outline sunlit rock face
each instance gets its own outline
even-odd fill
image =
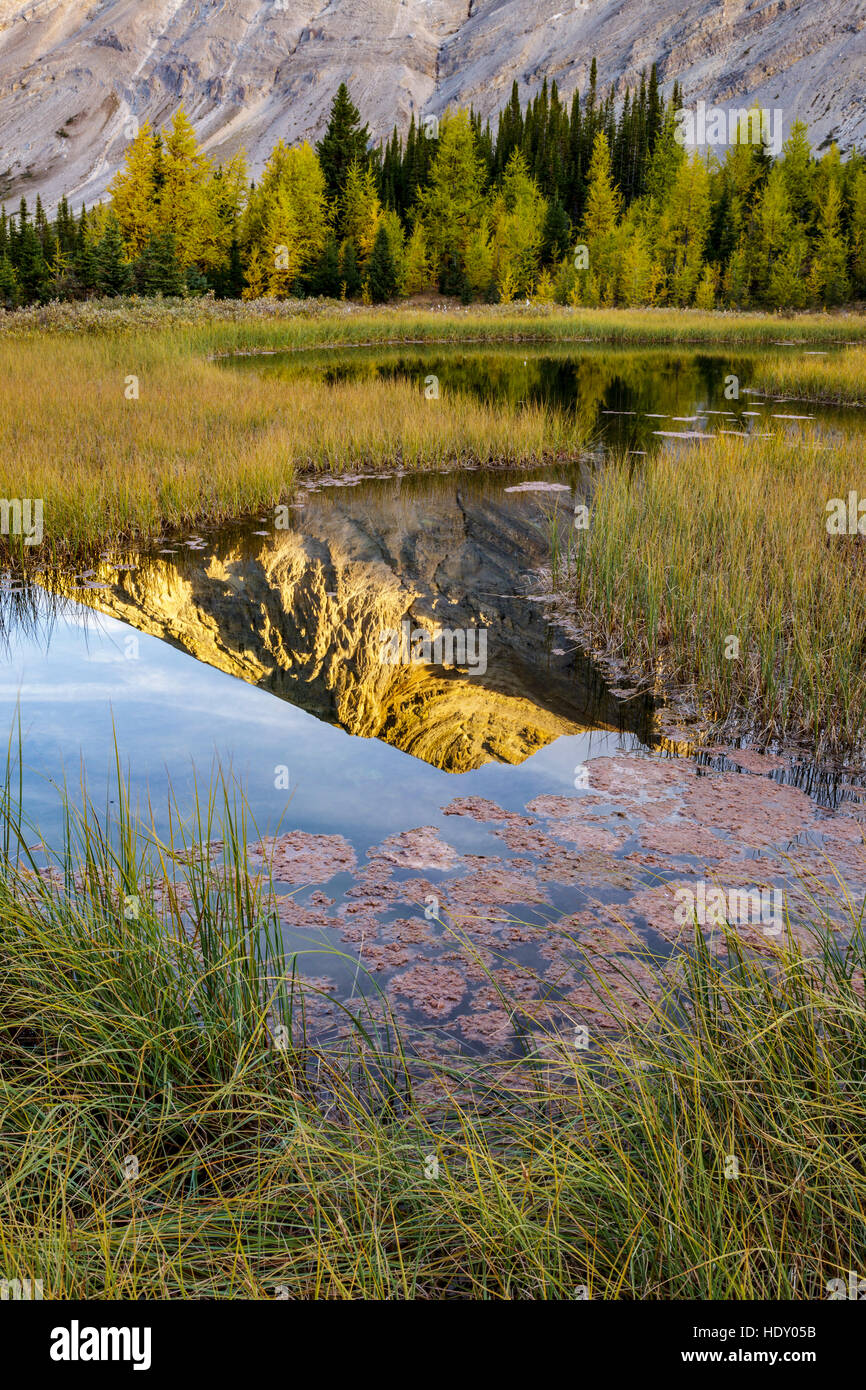
[[[181,546],[175,556],[142,556],[139,569],[117,574],[105,566],[99,578],[110,586],[82,596],[95,607],[178,646],[200,660],[269,691],[358,736],[379,738],[443,769],[460,773],[491,761],[518,763],[557,737],[593,727],[619,728],[623,711],[579,654],[565,650],[543,618],[544,605],[528,600],[530,568],[545,556],[546,538],[538,502],[493,501],[448,479],[430,479],[403,492],[396,480],[307,493],[305,507],[289,511],[291,530],[260,522],[221,531],[201,553]],[[445,631],[464,634],[468,652],[431,649],[431,662],[393,656],[393,639],[423,631],[433,638]]]
[[[0,0],[0,196],[41,193],[49,207],[65,192],[89,203],[101,197],[123,154],[132,121],[165,122],[183,102],[209,152],[219,159],[245,145],[256,175],[277,139],[314,138],[320,133],[333,91],[346,79],[377,140],[415,115],[440,114],[450,102],[473,106],[485,116],[496,115],[517,79],[523,96],[535,93],[546,75],[569,99],[576,86],[585,91],[591,57],[597,55],[601,88],[614,84],[620,94],[655,60],[665,83],[681,80],[686,98],[781,109],[787,131],[796,116],[808,121],[816,145],[834,136],[846,149],[866,134],[862,89],[866,46],[866,0],[314,0],[94,0]]]

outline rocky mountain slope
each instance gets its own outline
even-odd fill
[[[183,102],[208,150],[218,158],[244,144],[257,173],[278,137],[291,140],[318,135],[336,85],[345,79],[376,136],[408,122],[409,114],[438,114],[450,103],[471,104],[494,116],[517,78],[523,95],[533,92],[547,75],[566,94],[586,85],[590,60],[597,55],[601,82],[623,89],[655,60],[668,88],[678,76],[689,99],[782,108],[786,131],[796,116],[808,120],[816,145],[835,137],[844,148],[866,137],[866,0],[92,0],[0,0],[0,196],[40,193],[50,207],[63,191],[89,203],[103,194],[137,121],[165,122]]]

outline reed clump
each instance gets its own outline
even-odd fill
[[[824,355],[773,356],[755,364],[754,377],[756,384],[777,396],[801,400],[859,406],[866,406],[866,350],[859,344],[849,344],[844,352]]]
[[[585,633],[598,651],[622,661],[661,697],[672,696],[701,718],[760,739],[804,739],[820,751],[856,747],[866,724],[866,672],[863,661],[863,634],[866,629],[866,549],[860,532],[829,533],[828,526],[859,479],[860,448],[854,437],[829,447],[819,433],[806,431],[793,437],[721,438],[684,444],[638,461],[623,457],[601,470],[589,501],[589,526],[569,532],[569,544],[558,553],[558,572]]]

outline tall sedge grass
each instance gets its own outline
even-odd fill
[[[311,381],[288,384],[251,373],[234,373],[192,351],[190,344],[169,336],[135,333],[117,337],[0,339],[0,496],[43,498],[45,547],[49,553],[80,552],[115,539],[150,538],[167,528],[216,521],[274,505],[289,497],[298,470],[348,471],[536,461],[576,452],[584,440],[584,426],[535,406],[501,407],[444,390],[438,399],[426,399],[424,380],[329,384]]]
[[[501,1065],[409,1062],[388,1032],[359,1020],[348,1043],[325,1049],[305,1034],[297,998],[296,960],[284,959],[270,923],[266,885],[246,882],[243,805],[226,785],[215,788],[181,831],[159,838],[149,821],[135,821],[122,794],[113,823],[70,809],[53,888],[30,861],[12,778],[7,778],[0,898],[0,1269],[4,1278],[42,1278],[46,1298],[436,1298],[809,1299],[826,1297],[827,1281],[866,1268],[863,1154],[866,1139],[864,945],[859,912],[851,903],[847,945],[818,919],[808,957],[790,941],[768,962],[744,957],[732,932],[727,958],[717,959],[701,943],[667,967],[667,984],[644,1024],[622,1009],[618,1035],[593,1035],[590,1056],[530,1034],[523,1060]],[[151,869],[191,895],[186,911],[154,896]],[[222,864],[199,848],[216,833],[225,846]],[[285,1048],[273,1046],[277,1018],[289,1032]]]
[[[866,620],[866,552],[862,536],[827,534],[828,500],[847,497],[861,475],[861,449],[854,438],[829,448],[816,433],[796,439],[717,439],[666,450],[639,463],[621,459],[602,470],[590,500],[590,527],[571,532],[568,578],[560,580],[573,598],[581,622],[597,648],[620,659],[661,693],[685,693],[702,717],[747,728],[760,737],[803,736],[819,749],[856,745],[866,724],[866,668],[862,659]]]
[[[777,395],[804,400],[866,406],[866,351],[861,345],[849,345],[845,352],[826,356],[772,356],[755,365],[754,378],[757,385]]]

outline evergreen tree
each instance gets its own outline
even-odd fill
[[[350,299],[356,298],[360,293],[362,284],[355,245],[352,241],[347,239],[343,244],[340,261],[340,277],[341,285],[345,290],[346,297]]]
[[[652,156],[659,135],[661,131],[664,117],[664,103],[660,95],[657,66],[653,62],[650,75],[647,99],[646,139],[648,156]],[[673,102],[674,110],[677,102]]]
[[[0,258],[0,307],[7,309],[14,309],[20,303],[21,289],[14,269],[7,255],[3,254]]]
[[[328,236],[321,255],[308,280],[311,294],[332,298],[339,298],[341,291],[340,258],[338,240],[332,231]]]
[[[72,256],[72,267],[76,282],[83,297],[88,297],[97,292],[99,276],[96,249],[88,230],[86,209],[83,205],[76,229],[76,241]]]
[[[245,284],[243,263],[239,241],[236,235],[231,241],[227,261],[210,274],[209,280],[218,299],[242,299]]]
[[[207,293],[210,287],[208,277],[193,264],[184,271],[184,293],[193,297],[199,297]]]
[[[16,234],[12,242],[10,259],[14,266],[24,303],[45,302],[49,296],[51,273],[44,256],[42,245],[33,224],[27,219],[26,200],[22,199]]]
[[[70,211],[67,200],[64,195],[59,201],[55,224],[55,233],[60,251],[66,256],[71,258],[76,248],[76,222]]]
[[[335,97],[319,151],[277,143],[258,186],[251,184],[242,151],[214,170],[182,109],[161,134],[145,127],[127,149],[123,167],[110,185],[111,200],[74,218],[64,197],[50,220],[38,195],[32,213],[25,199],[13,215],[0,210],[0,305],[104,293],[201,293],[209,286],[221,298],[345,293],[372,302],[438,287],[446,294],[488,300],[532,296],[537,303],[647,303],[760,305],[772,309],[836,305],[866,294],[866,158],[853,152],[843,161],[835,145],[815,159],[804,123],[795,122],[780,159],[773,161],[755,109],[722,160],[688,158],[677,140],[676,111],[683,99],[678,81],[666,105],[653,67],[617,100],[612,89],[602,98],[594,60],[583,100],[576,90],[565,103],[555,81],[542,80],[522,104],[516,81],[494,127],[473,109],[445,114],[439,128],[413,115],[405,135],[395,126],[378,148],[368,149],[368,132],[343,83]],[[590,267],[575,266],[573,241],[590,244]]]
[[[836,183],[830,183],[818,225],[818,238],[812,272],[812,282],[821,304],[830,307],[841,305],[850,295],[851,287],[847,272],[847,245],[841,229],[841,197]]]
[[[850,233],[851,247],[851,264],[853,284],[857,294],[861,297],[866,293],[866,166],[858,170],[852,182],[851,191]]]
[[[47,219],[40,197],[37,193],[34,221],[34,229],[41,245],[43,257],[47,265],[51,266],[55,259],[57,252],[57,241],[53,230]]]
[[[367,278],[371,298],[374,303],[383,303],[393,298],[397,287],[397,279],[392,252],[387,230],[383,222],[377,231],[368,267]]]
[[[133,274],[136,291],[145,296],[165,295],[178,297],[184,294],[186,286],[184,271],[178,258],[174,235],[170,232],[157,232],[151,236],[134,264]]]
[[[353,164],[365,168],[368,164],[369,131],[366,125],[361,126],[359,109],[352,103],[346,83],[341,83],[333,100],[327,127],[323,136],[316,146],[316,150],[324,177],[327,195],[335,207],[339,205],[344,192],[349,171]],[[343,227],[338,225],[338,233],[343,235]]]
[[[544,264],[556,263],[565,255],[569,248],[571,239],[571,222],[560,201],[554,200],[549,203],[543,229],[541,245],[541,257]]]
[[[97,282],[100,293],[114,297],[130,293],[132,285],[132,269],[126,258],[124,241],[117,218],[112,211],[107,222],[104,234],[95,252]]]

